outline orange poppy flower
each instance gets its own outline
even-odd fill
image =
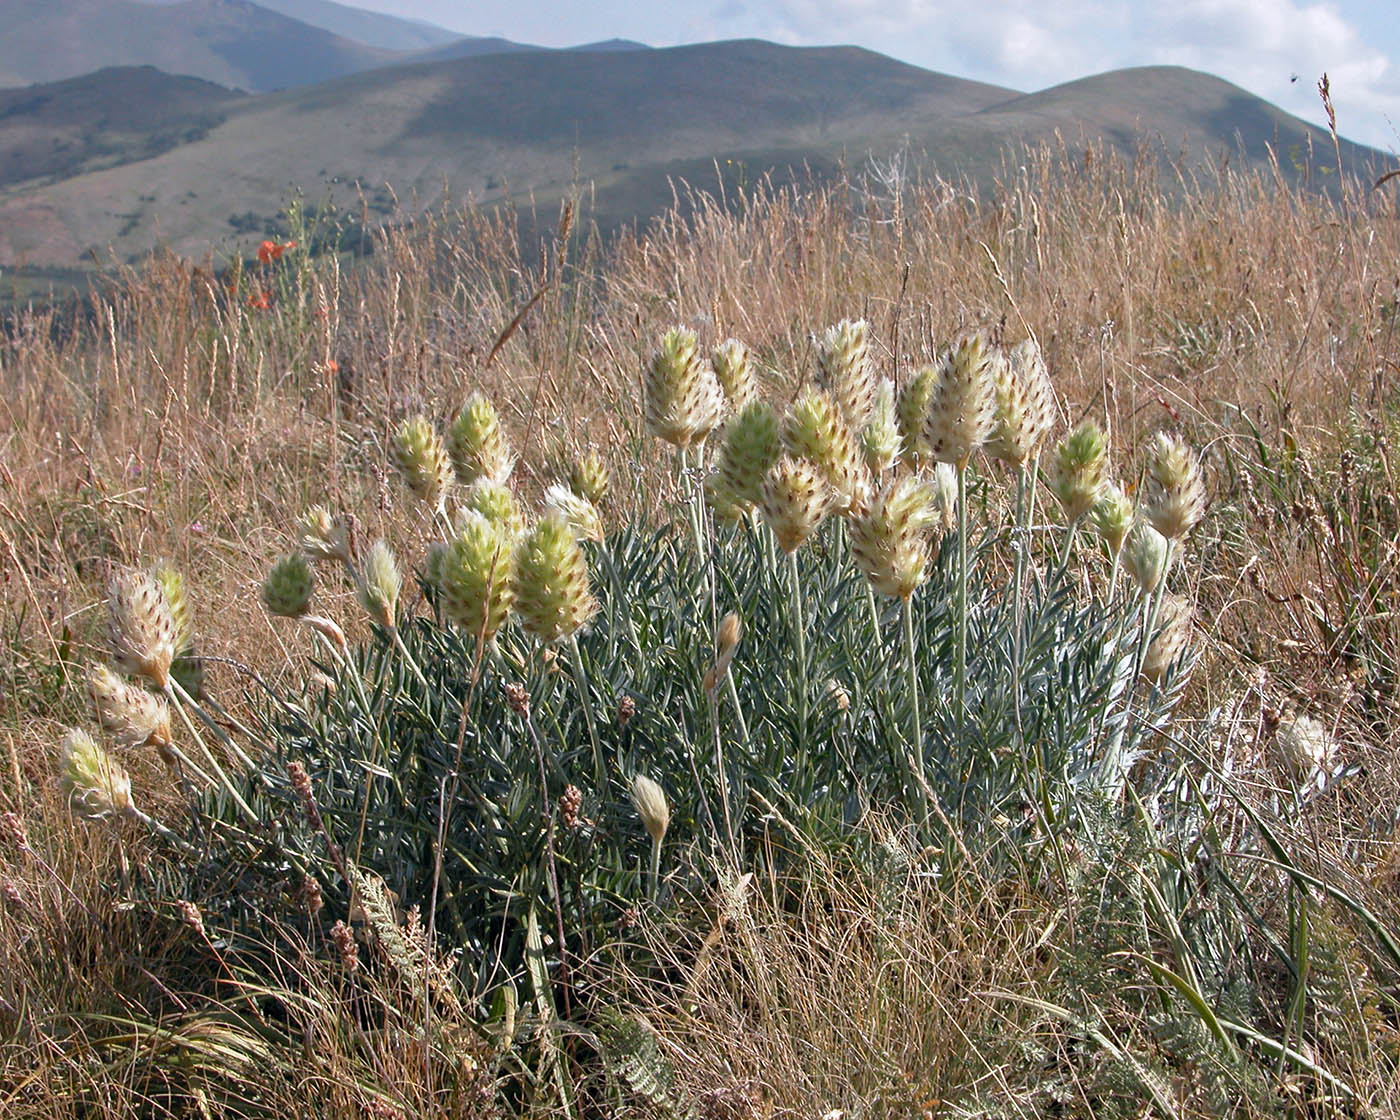
[[[248,305],[251,309],[258,310],[269,310],[271,305],[270,298],[270,293],[266,291],[262,291],[249,296]]]

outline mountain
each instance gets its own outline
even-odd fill
[[[68,79],[108,67],[150,65],[171,74],[194,76],[232,88],[265,90],[316,83],[400,60],[402,54],[352,41],[244,0],[192,0],[162,5],[125,0],[0,0],[0,87]]]
[[[1265,166],[1271,143],[1289,175],[1293,152],[1316,152],[1314,163],[1335,163],[1329,135],[1210,75],[1167,67],[1109,73],[1030,94],[936,74],[855,47],[789,48],[753,40],[654,50],[521,51],[377,69],[305,87],[206,106],[223,121],[150,158],[78,174],[61,182],[0,188],[0,266],[26,264],[71,267],[93,254],[131,259],[160,241],[185,255],[228,250],[261,234],[296,189],[312,204],[332,203],[357,216],[365,205],[376,219],[400,219],[444,198],[530,201],[546,213],[559,198],[586,189],[592,216],[606,227],[648,217],[671,203],[676,178],[710,187],[763,176],[822,176],[898,149],[943,173],[987,181],[1002,171],[1009,146],[1060,139],[1073,146],[1099,139],[1130,155],[1144,136],[1165,157],[1228,153],[1233,165]],[[1359,169],[1382,155],[1343,141],[1343,160]],[[10,128],[26,127],[24,113],[0,119],[0,151]]]
[[[107,69],[75,79],[0,92],[0,187],[41,178],[63,179],[112,165],[150,158],[179,145],[199,139],[224,120],[227,107],[244,99],[242,95],[200,79],[172,76],[150,67]]]
[[[405,19],[332,2],[332,0],[257,0],[259,6],[346,39],[382,49],[398,51],[417,51],[433,48],[463,38],[460,34],[423,21]]]

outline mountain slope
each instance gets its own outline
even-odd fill
[[[857,48],[793,48],[745,41],[656,50],[601,52],[530,51],[381,69],[218,107],[225,119],[205,135],[138,163],[87,173],[50,186],[15,188],[0,194],[0,265],[30,262],[69,267],[93,252],[131,258],[161,240],[180,253],[232,248],[237,232],[261,229],[298,187],[312,204],[330,201],[358,215],[363,201],[380,217],[399,216],[385,183],[412,213],[443,197],[532,200],[543,207],[576,189],[588,189],[592,214],[604,225],[644,218],[670,204],[674,176],[712,186],[718,168],[732,179],[753,179],[771,169],[806,168],[819,175],[903,148],[942,171],[985,181],[1001,171],[1008,145],[1045,142],[1059,135],[1072,145],[1098,138],[1129,153],[1144,135],[1167,155],[1220,153],[1260,165],[1274,141],[1286,165],[1290,146],[1312,143],[1322,162],[1336,162],[1326,134],[1215,78],[1174,67],[1108,74],[1029,95],[924,71]],[[1343,159],[1357,164],[1379,153],[1344,143]]]
[[[150,65],[171,74],[194,76],[233,88],[263,90],[311,84],[399,60],[401,54],[356,43],[243,0],[190,0],[168,5],[155,5],[126,0],[0,0],[0,85],[14,86],[72,78],[107,67]]]
[[[43,177],[65,178],[101,167],[150,158],[176,146],[196,140],[224,121],[226,108],[244,96],[203,80],[168,75],[151,67],[107,69],[75,79],[0,92],[0,187]]]
[[[426,22],[401,18],[325,0],[257,0],[259,6],[349,40],[379,48],[398,51],[417,51],[435,47],[463,38],[460,34]]]

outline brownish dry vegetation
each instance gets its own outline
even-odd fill
[[[614,469],[615,522],[665,517],[666,465],[641,431],[640,374],[661,331],[686,323],[708,344],[734,335],[751,345],[772,397],[787,401],[810,374],[812,329],[852,316],[869,320],[881,371],[899,382],[964,327],[1039,339],[1070,425],[1095,416],[1127,463],[1153,431],[1175,428],[1203,453],[1211,506],[1194,543],[1200,659],[1181,710],[1204,756],[1229,739],[1237,779],[1262,805],[1289,787],[1269,748],[1278,721],[1305,713],[1326,725],[1354,774],[1285,823],[1289,857],[1319,884],[1305,927],[1333,992],[1277,1031],[1305,1061],[1262,1060],[1248,1078],[1182,1058],[1176,1084],[1140,1072],[1168,1045],[1106,980],[1095,1025],[1053,994],[1110,963],[1056,954],[1095,921],[1096,882],[1078,882],[1072,861],[1059,888],[968,873],[943,882],[902,863],[878,883],[855,886],[841,857],[806,849],[791,880],[756,880],[725,922],[708,901],[648,920],[647,938],[677,976],[700,954],[708,963],[689,984],[608,972],[588,979],[643,1014],[691,1104],[703,1116],[939,1115],[958,1116],[1216,1114],[1394,1115],[1400,971],[1357,947],[1378,929],[1400,937],[1395,891],[1400,687],[1400,511],[1391,457],[1400,415],[1400,181],[1330,199],[1218,169],[1180,176],[1086,152],[1032,152],[981,198],[948,181],[889,184],[888,175],[695,205],[605,244],[570,210],[553,240],[521,249],[508,213],[452,212],[382,233],[368,265],[353,272],[294,252],[227,277],[168,256],[130,273],[84,318],[42,309],[18,313],[0,343],[0,554],[3,558],[0,805],[27,826],[28,846],[0,837],[0,1113],[15,1116],[235,1113],[216,1085],[247,1084],[244,1111],[270,1113],[311,1098],[322,1115],[473,1115],[490,1094],[435,1092],[450,1059],[487,1065],[481,1040],[430,1050],[386,1027],[367,1040],[340,1002],[343,981],[324,952],[301,956],[305,1048],[289,1055],[228,1024],[245,997],[190,969],[192,952],[219,953],[218,937],[174,922],[152,928],[116,903],[130,865],[154,857],[141,834],[73,819],[53,777],[63,728],[88,721],[83,667],[100,656],[102,586],[111,567],[165,558],[186,573],[209,674],[234,696],[243,664],[288,693],[301,689],[306,658],[262,611],[256,587],[309,504],[329,501],[416,557],[422,516],[393,480],[386,443],[406,415],[440,415],[477,388],[492,395],[522,456],[516,485],[537,493],[578,447],[603,447]],[[160,1033],[114,1043],[120,1007],[155,981],[183,1011]],[[157,761],[127,762],[149,812],[179,804]],[[597,1095],[599,1111],[673,1108],[639,1078],[620,1077],[630,1094]],[[352,597],[332,594],[328,611],[354,629]],[[1144,986],[1162,976],[1115,961]]]

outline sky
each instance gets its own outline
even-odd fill
[[[610,38],[634,39],[658,47],[722,39],[756,37],[794,46],[854,44],[936,71],[1028,92],[1107,70],[1139,65],[1178,64],[1218,75],[1295,114],[1326,126],[1316,84],[1326,71],[1342,136],[1393,152],[1400,151],[1400,0],[1038,0],[705,0],[646,4],[623,0],[343,0],[358,7],[426,20],[469,35],[494,35],[547,46],[564,46]]]

